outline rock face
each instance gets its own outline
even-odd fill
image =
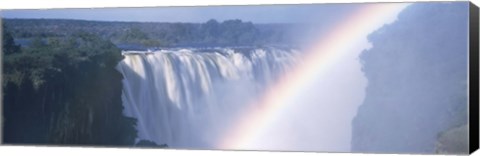
[[[460,2],[454,3],[417,3],[406,8],[399,16],[397,21],[378,30],[369,36],[372,48],[363,52],[360,57],[363,66],[363,70],[368,80],[365,100],[359,108],[356,116],[352,122],[353,126],[352,133],[352,152],[381,153],[434,153],[438,136],[443,132],[467,123],[467,75],[468,3]],[[450,144],[449,140],[450,132],[446,132],[441,139],[442,146]],[[461,145],[455,153],[464,153],[469,152]],[[466,138],[467,133],[458,133],[453,134]]]
[[[446,154],[450,154],[465,153],[467,152],[464,152],[469,150],[468,139],[468,126],[467,124],[462,126],[450,129],[451,130],[446,131],[439,136],[437,142],[436,141],[435,152],[437,153]]]

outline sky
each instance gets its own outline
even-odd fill
[[[103,21],[129,21],[152,22],[195,22],[193,23],[205,22],[212,18],[221,21],[232,19],[240,19],[244,21],[250,21],[254,23],[308,23],[317,21],[328,22],[332,22],[348,14],[363,4],[320,4],[312,5],[299,4],[295,5],[265,5],[243,6],[212,6],[190,7],[156,7],[134,8],[112,8],[68,9],[46,9],[12,10],[1,10],[0,15],[4,18],[44,18],[67,19],[77,19]]]

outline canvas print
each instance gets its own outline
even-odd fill
[[[18,10],[1,10],[2,38],[2,144],[14,145],[80,146],[220,150],[243,150],[374,153],[459,154],[468,153],[469,139],[468,126],[468,80],[469,2],[419,2],[415,3],[370,3],[216,6],[70,9]]]

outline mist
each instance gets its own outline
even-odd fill
[[[446,150],[439,147],[445,144],[453,144],[461,146],[445,152],[458,154],[468,152],[468,145],[467,140],[450,140],[441,142],[437,139],[452,130],[467,125],[467,76],[468,2],[463,3],[419,3],[406,8],[399,16],[398,20],[393,24],[385,26],[370,35],[369,40],[373,47],[361,53],[362,70],[368,80],[365,99],[360,107],[353,123],[352,152],[397,153],[432,153]],[[463,128],[461,133],[455,132],[456,136],[448,136],[454,138],[466,138],[467,130]]]
[[[248,50],[228,49],[215,49],[209,52],[191,50],[169,51],[158,51],[153,54],[127,55],[126,61],[119,66],[127,79],[123,81],[126,91],[124,97],[127,115],[139,119],[139,139],[147,139],[176,148],[200,149],[205,148],[211,149],[224,148],[218,143],[229,139],[236,143],[235,136],[229,136],[229,132],[247,128],[237,126],[263,119],[250,117],[260,115],[249,109],[263,109],[262,97],[271,89],[278,85],[277,79],[296,74],[295,69],[311,53],[343,53],[319,75],[305,87],[298,90],[290,97],[277,97],[283,99],[289,99],[278,104],[287,106],[280,114],[267,123],[260,125],[248,125],[259,133],[254,136],[247,136],[250,140],[239,147],[228,147],[226,149],[255,150],[317,151],[350,152],[352,128],[351,123],[358,107],[364,100],[367,81],[361,69],[361,64],[358,58],[362,51],[372,47],[366,36],[385,24],[394,23],[397,12],[381,20],[367,21],[372,23],[360,37],[347,40],[353,40],[345,51],[305,51],[324,42],[318,43],[345,21],[354,20],[350,18],[359,7],[351,11],[351,15],[330,15],[329,20],[315,19],[312,13],[310,22],[295,25],[290,32],[291,41],[301,48],[288,50],[255,48]],[[136,84],[129,71],[133,69],[133,73],[148,73],[140,83]],[[163,108],[153,109],[148,105],[162,105]],[[137,91],[148,95],[135,95]],[[246,118],[252,121],[239,122]]]
[[[234,124],[233,119],[254,100],[259,96],[266,86],[277,77],[296,63],[295,58],[296,51],[275,49],[253,49],[247,52],[226,48],[218,48],[211,52],[193,49],[169,50],[158,51],[153,54],[125,54],[126,58],[116,67],[126,77],[123,81],[124,91],[122,97],[125,108],[125,114],[138,119],[137,128],[139,132],[138,140],[151,140],[159,144],[166,144],[170,147],[177,148],[202,149],[214,149],[217,141],[221,139],[223,133]],[[284,61],[271,61],[280,59]]]

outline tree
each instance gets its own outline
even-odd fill
[[[9,54],[19,53],[20,51],[20,45],[16,45],[14,39],[9,31],[5,31],[2,38],[2,46],[3,50],[2,50],[5,55],[11,55]]]
[[[134,146],[141,147],[155,147],[164,148],[169,147],[165,144],[157,145],[155,142],[147,140],[141,140]]]

